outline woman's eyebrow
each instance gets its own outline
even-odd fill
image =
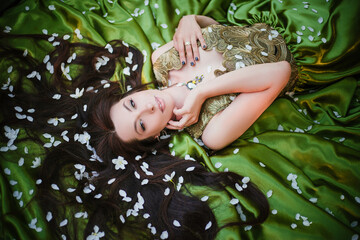
[[[125,105],[125,101],[124,100],[123,105],[127,110],[131,112],[131,110]]]

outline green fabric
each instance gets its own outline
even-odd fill
[[[299,65],[300,81],[307,84],[304,88],[319,87],[323,89],[277,99],[246,133],[229,146],[210,157],[206,154],[206,150],[187,134],[181,133],[173,138],[174,147],[169,150],[183,157],[187,155],[200,158],[211,171],[223,171],[227,169],[249,177],[265,194],[269,193],[270,210],[277,210],[276,214],[271,213],[265,223],[249,230],[242,227],[224,228],[218,235],[218,239],[350,239],[360,234],[360,225],[355,222],[360,220],[360,168],[359,164],[360,148],[360,80],[359,43],[360,1],[313,0],[306,2],[291,0],[223,1],[219,0],[205,1],[151,1],[147,6],[145,1],[92,1],[88,0],[40,1],[23,1],[3,12],[0,19],[1,30],[11,27],[11,33],[42,33],[42,29],[47,29],[49,34],[56,33],[60,35],[71,34],[71,41],[92,41],[103,46],[112,39],[121,39],[147,53],[143,74],[144,82],[150,82],[153,76],[150,59],[153,43],[163,44],[171,40],[181,16],[189,14],[200,14],[212,17],[222,23],[242,25],[264,22],[276,28],[283,36]],[[37,168],[32,168],[34,159],[43,153],[42,147],[30,142],[15,143],[18,149],[1,152],[1,167],[0,182],[1,212],[0,239],[52,239],[41,210],[35,201],[29,202],[36,192]],[[205,188],[193,187],[192,191],[200,197],[209,196],[209,204],[214,209],[219,225],[241,218],[234,207],[229,202],[237,192],[231,189],[228,193],[211,191]],[[30,40],[17,40],[10,43],[1,42],[1,44],[28,50],[29,54],[41,60],[52,49],[51,45],[38,44]],[[238,196],[242,205],[247,218],[256,213],[250,202]],[[12,74],[7,74],[8,64],[3,58],[0,64],[2,86]],[[80,40],[74,32],[77,27],[85,38]],[[37,231],[28,226],[36,218]],[[306,227],[303,217],[307,217],[311,225]],[[289,173],[296,174],[297,178],[291,181]],[[50,10],[48,5],[54,5],[55,11]],[[18,139],[22,138],[24,132],[20,131]],[[114,80],[120,76],[120,72],[115,75]],[[291,224],[296,224],[296,229],[291,228]],[[8,143],[1,143],[0,147],[4,147]],[[297,43],[300,32],[301,42]],[[21,156],[25,162],[21,166]],[[302,216],[297,220],[297,212]]]

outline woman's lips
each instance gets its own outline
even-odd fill
[[[159,108],[163,114],[165,108],[165,104],[163,99],[161,98],[155,97],[155,99],[159,107]]]

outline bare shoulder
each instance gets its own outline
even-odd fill
[[[157,49],[152,53],[151,58],[153,64],[155,63],[159,56],[166,52],[167,51],[171,48],[173,47],[173,41],[171,41],[167,43]]]

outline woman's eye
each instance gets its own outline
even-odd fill
[[[146,130],[145,126],[142,120],[140,120],[140,126],[144,132]]]
[[[135,107],[135,103],[131,98],[130,100],[130,104],[134,109]]]

